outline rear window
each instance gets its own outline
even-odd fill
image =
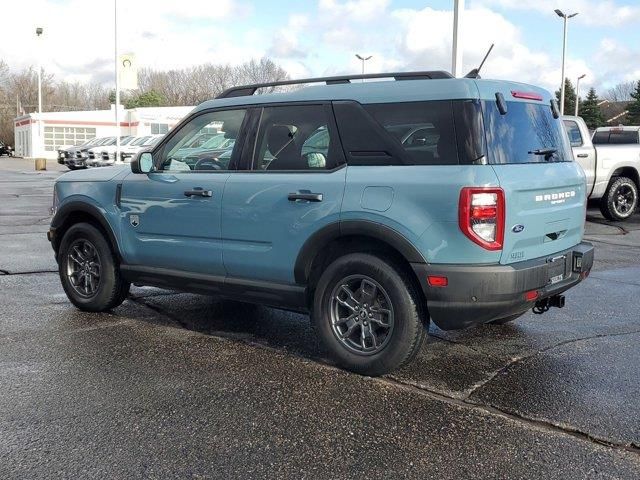
[[[609,142],[609,131],[596,131],[592,139],[592,143],[595,144],[608,144]]]
[[[495,101],[483,101],[483,114],[489,164],[517,164],[572,161],[572,157],[570,153],[568,139],[560,119],[554,118],[550,104],[518,102],[507,102],[507,112],[503,116],[499,111]]]
[[[639,140],[638,135],[638,131],[617,131],[613,130],[610,132],[609,143],[612,144],[637,144]]]
[[[603,131],[596,131],[593,138],[593,144],[639,144],[639,135],[637,130],[605,130]]]

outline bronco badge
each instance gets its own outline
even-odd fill
[[[130,215],[130,223],[133,227],[137,227],[139,224],[139,216],[137,215]]]

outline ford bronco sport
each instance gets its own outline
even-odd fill
[[[126,298],[131,283],[206,294],[310,313],[316,331],[338,365],[366,375],[381,375],[408,363],[418,351],[430,320],[443,329],[458,329],[481,323],[506,323],[532,308],[539,313],[565,304],[561,294],[587,277],[593,263],[593,247],[583,241],[586,202],[584,173],[574,161],[556,105],[547,91],[514,82],[456,78],[438,71],[333,77],[235,87],[196,108],[177,127],[149,151],[139,153],[130,165],[63,174],[55,184],[53,217],[48,236],[55,252],[62,285],[71,302],[84,311],[112,310]],[[229,140],[226,152],[216,147],[187,162],[180,150],[202,133],[223,135]],[[282,93],[254,95],[261,87],[325,82]],[[380,81],[350,82],[362,78]]]

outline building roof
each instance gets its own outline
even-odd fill
[[[13,120],[15,124],[20,124],[29,123],[39,119],[49,123],[58,123],[62,124],[66,122],[70,124],[85,123],[108,124],[113,123],[115,126],[115,110],[113,104],[111,109],[107,110],[71,111],[42,112],[40,115],[35,112],[17,117]],[[120,108],[120,118],[123,122],[128,121],[153,121],[161,119],[178,121],[188,114],[195,107],[191,106],[178,106],[176,107],[143,107],[132,109]]]

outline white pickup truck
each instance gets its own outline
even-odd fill
[[[575,160],[582,166],[586,176],[588,195],[590,199],[599,199],[601,213],[609,220],[623,221],[631,217],[638,207],[638,191],[640,184],[640,127],[603,127],[596,129],[592,139],[585,122],[580,117],[564,116],[563,121],[572,147]]]

